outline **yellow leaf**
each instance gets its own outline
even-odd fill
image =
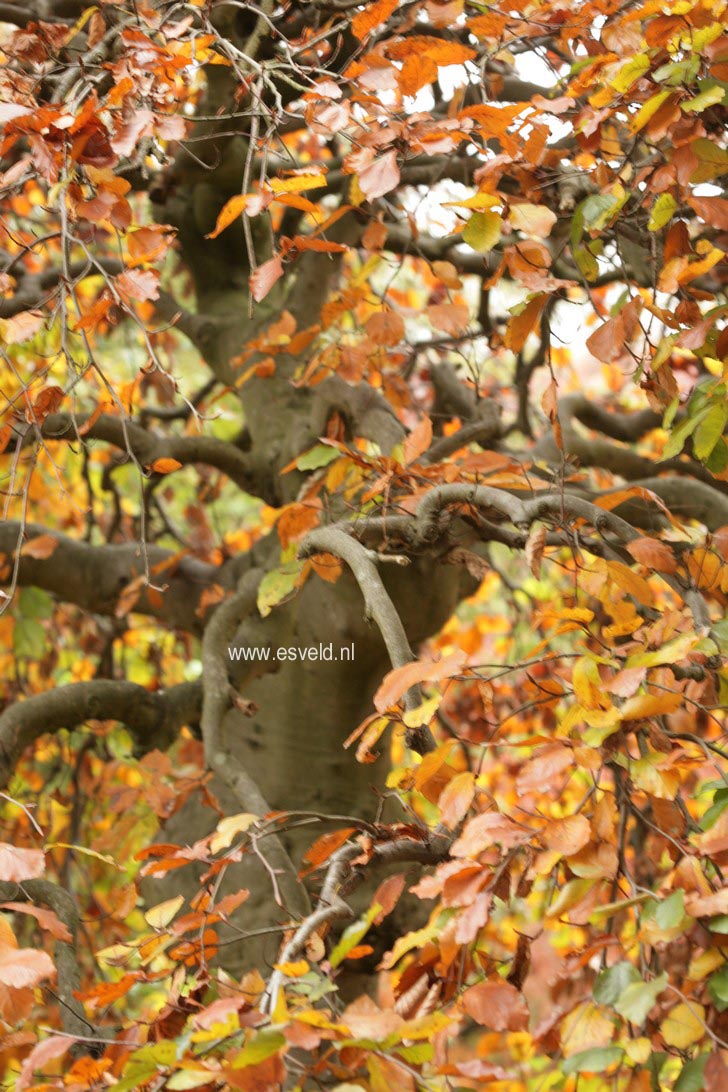
[[[145,919],[150,926],[155,929],[163,929],[170,923],[184,902],[184,895],[179,895],[150,908],[144,915]]]
[[[295,175],[285,179],[275,178],[269,179],[269,184],[274,193],[278,194],[289,193],[295,193],[311,189],[323,187],[327,184],[324,174],[319,173],[317,174],[311,174]]]
[[[607,568],[610,575],[616,584],[633,597],[644,606],[653,606],[653,595],[648,583],[645,579],[632,571],[629,567],[618,561],[607,561]]]
[[[664,1042],[668,1045],[683,1050],[701,1041],[706,1033],[705,1022],[705,1008],[700,1004],[691,1000],[690,1004],[681,1002],[672,1009],[661,1025],[661,1031]]]
[[[229,846],[237,834],[244,833],[256,822],[258,817],[251,813],[239,813],[221,819],[216,828],[216,833],[212,838],[210,844],[210,850],[214,854]]]
[[[307,973],[309,969],[309,963],[305,960],[299,960],[294,962],[274,963],[274,968],[287,977],[292,978],[299,977]]]

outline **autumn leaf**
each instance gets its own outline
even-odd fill
[[[261,302],[268,294],[273,286],[283,274],[283,265],[280,255],[275,256],[256,268],[249,278],[251,293],[255,302]]]
[[[397,344],[404,336],[405,329],[402,317],[397,311],[385,310],[374,314],[367,320],[366,327],[367,334],[375,344],[385,346],[392,346]]]
[[[437,682],[458,673],[466,659],[464,652],[457,651],[439,661],[416,661],[394,669],[387,674],[374,697],[374,703],[377,710],[383,712],[398,701],[412,686],[422,682]]]
[[[52,535],[48,534],[42,534],[26,541],[21,548],[21,556],[31,557],[40,560],[44,560],[52,556],[58,545],[58,539]]]
[[[396,188],[400,180],[400,172],[397,162],[397,155],[395,151],[391,150],[375,159],[358,173],[358,184],[365,197],[370,200],[383,196]]]
[[[461,1003],[468,1015],[479,1024],[490,1028],[495,1031],[524,1031],[528,1024],[529,1015],[525,1000],[516,988],[504,981],[488,981],[470,987],[462,994]]]
[[[634,559],[648,568],[667,573],[674,573],[677,569],[677,563],[671,547],[666,543],[650,537],[641,537],[627,544],[627,550]]]
[[[6,843],[0,843],[0,880],[8,882],[20,882],[40,877],[45,873],[45,853],[41,850],[20,848]]]

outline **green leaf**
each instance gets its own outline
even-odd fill
[[[705,1086],[704,1079],[704,1070],[709,1054],[705,1053],[685,1063],[674,1086],[674,1092],[702,1092]]]
[[[269,572],[264,576],[258,589],[257,602],[258,609],[262,617],[268,616],[273,608],[297,590],[304,563],[300,561],[294,561]]]
[[[588,197],[584,202],[582,208],[582,214],[584,225],[591,231],[601,231],[621,206],[622,199],[614,194],[598,194]]]
[[[722,102],[725,96],[725,88],[719,84],[711,82],[709,86],[700,91],[691,101],[682,103],[682,110],[686,112],[700,113],[711,106]]]
[[[641,976],[635,967],[627,961],[621,961],[600,973],[594,983],[593,992],[594,1000],[599,1004],[613,1006],[619,999],[630,984],[642,982]]]
[[[620,998],[613,1006],[619,1015],[636,1025],[641,1026],[654,1005],[659,994],[665,989],[668,979],[668,974],[664,973],[650,982],[642,982],[630,984],[624,991]]]
[[[645,54],[637,54],[629,60],[621,68],[615,79],[610,82],[613,88],[620,93],[624,92],[638,79],[646,72],[650,65],[650,58]]]
[[[663,455],[663,459],[667,459],[675,457],[682,449],[686,441],[708,413],[708,409],[703,409],[696,415],[687,418],[678,425],[671,433],[664,450]]]
[[[496,245],[500,238],[502,222],[501,217],[496,213],[491,211],[475,212],[469,219],[462,232],[462,240],[473,249],[480,253],[487,253]]]
[[[661,930],[669,930],[678,927],[685,918],[684,897],[682,890],[678,890],[659,903],[654,914],[654,920]]]
[[[714,795],[712,804],[706,811],[700,821],[700,826],[701,830],[706,831],[712,827],[728,805],[728,787],[723,786],[717,789]],[[717,625],[722,625],[726,631],[726,639],[728,639],[728,619],[724,619]]]
[[[232,1069],[239,1069],[258,1064],[279,1051],[286,1044],[286,1038],[282,1033],[271,1029],[265,1029],[253,1035],[252,1037],[235,1057],[231,1064]]]
[[[573,257],[577,266],[587,281],[591,282],[597,279],[599,271],[598,263],[595,257],[587,247],[579,246],[573,250]]]
[[[653,232],[659,230],[669,222],[678,206],[676,201],[672,195],[668,193],[663,193],[657,199],[653,205],[648,223],[648,229]]]
[[[621,1047],[614,1046],[593,1048],[576,1053],[563,1062],[562,1069],[565,1075],[584,1072],[599,1073],[603,1072],[622,1059],[624,1053]]]
[[[696,458],[703,461],[708,458],[723,434],[728,418],[728,406],[722,401],[713,404],[696,429],[693,440],[693,448]]]
[[[187,1092],[187,1090],[197,1088],[210,1083],[215,1074],[211,1070],[189,1069],[180,1069],[168,1078],[164,1087],[169,1092]]]
[[[708,982],[708,991],[712,1001],[719,1012],[723,1012],[728,1006],[728,962],[711,976]]]
[[[347,927],[343,932],[338,942],[332,951],[329,960],[332,968],[337,967],[346,957],[352,949],[356,947],[366,934],[373,921],[382,909],[380,905],[374,903],[361,918]]]
[[[722,915],[718,915],[710,920],[708,927],[711,932],[721,934],[721,935],[728,934],[728,914],[724,914]]]
[[[19,618],[16,622],[13,632],[13,649],[16,657],[37,660],[42,659],[45,653],[47,644],[46,633],[41,623],[30,618]]]
[[[18,598],[18,610],[21,617],[32,619],[47,619],[53,616],[54,608],[54,602],[51,596],[44,590],[34,587],[21,588]]]
[[[296,467],[301,471],[317,469],[325,466],[332,462],[340,456],[341,452],[336,448],[329,445],[318,444],[297,458]]]

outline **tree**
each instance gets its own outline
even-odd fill
[[[285,0],[279,3],[37,0],[2,4],[2,338],[0,577],[5,676],[0,741],[5,840],[0,846],[0,1004],[10,1088],[401,1089],[721,1089],[726,1086],[728,779],[724,713],[727,685],[728,504],[725,133],[728,50],[723,3],[586,4]]]

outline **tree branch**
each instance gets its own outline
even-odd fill
[[[330,553],[344,560],[350,568],[364,597],[366,617],[375,621],[383,637],[393,668],[401,667],[415,659],[409,644],[402,622],[384,585],[374,562],[377,556],[369,551],[342,529],[333,526],[316,530],[307,535],[299,551],[299,557],[308,557],[316,553]],[[408,730],[407,744],[419,753],[427,753],[435,748],[435,741],[426,725]],[[408,690],[405,700],[405,707],[409,710],[415,709],[422,703],[419,688],[413,686]]]
[[[18,585],[23,586],[33,585],[57,595],[61,600],[73,603],[93,613],[114,615],[122,593],[132,581],[157,573],[162,589],[150,594],[149,586],[140,580],[139,598],[133,603],[133,611],[153,616],[173,627],[199,633],[204,623],[197,610],[201,593],[216,582],[226,585],[228,577],[220,568],[187,556],[180,556],[155,546],[148,546],[145,551],[138,543],[92,546],[40,525],[7,521],[0,524],[0,553],[11,559],[26,540],[49,534],[57,543],[49,558],[20,557],[18,567]],[[7,567],[0,576],[0,584],[10,584],[12,576]]]
[[[172,743],[183,726],[196,724],[200,716],[202,701],[202,688],[199,682],[182,683],[163,691],[152,692],[140,685],[124,680],[99,679],[74,683],[41,693],[10,705],[0,716],[0,786],[6,786],[24,750],[42,735],[64,728],[71,728],[90,720],[113,720],[124,724],[147,752],[155,748],[164,749]]]

